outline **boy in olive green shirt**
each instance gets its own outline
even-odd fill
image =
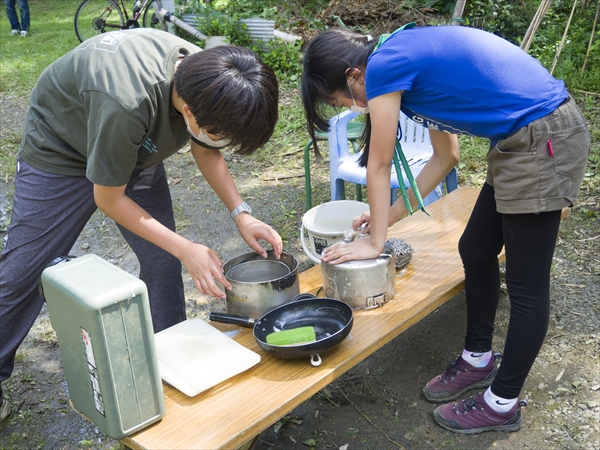
[[[229,289],[218,254],[208,247],[191,242],[176,233],[170,194],[162,161],[173,154],[191,139],[191,152],[202,174],[230,211],[242,237],[259,254],[266,256],[266,251],[259,243],[260,238],[270,243],[277,258],[282,250],[282,239],[272,227],[250,216],[251,211],[238,192],[219,149],[228,145],[236,147],[239,154],[249,154],[267,142],[273,132],[278,116],[278,85],[274,73],[249,50],[232,46],[223,46],[204,51],[188,42],[167,33],[148,29],[137,29],[103,34],[86,41],[46,68],[33,90],[18,158],[12,216],[0,264],[0,384],[12,374],[15,352],[37,317],[44,301],[36,289],[41,273],[53,259],[68,253],[92,214],[98,208],[115,221],[140,262],[140,278],[147,284],[155,333],[186,319],[181,268],[183,263],[200,292],[219,298],[226,297],[215,281]],[[8,415],[7,401],[2,400],[0,410]]]

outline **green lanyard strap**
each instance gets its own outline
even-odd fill
[[[418,209],[420,209],[428,215],[429,215],[425,209],[421,195],[403,151],[400,142],[402,134],[400,123],[397,135],[393,158],[393,161],[405,206],[410,215],[412,215],[413,211],[403,179],[402,172],[402,168],[406,175],[418,203]],[[416,26],[416,23],[411,22],[399,28],[390,34],[384,34],[380,36],[377,44],[374,50],[377,50],[389,37],[402,30],[412,28]],[[400,161],[403,164],[401,169]]]

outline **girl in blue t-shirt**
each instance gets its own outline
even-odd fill
[[[464,265],[467,306],[467,329],[463,351],[442,374],[432,379],[422,391],[426,399],[439,404],[457,399],[470,390],[489,386],[485,393],[435,409],[435,421],[448,430],[468,434],[491,430],[517,431],[523,423],[518,395],[544,340],[549,322],[549,290],[551,265],[562,209],[574,205],[590,149],[590,137],[583,117],[561,81],[552,77],[540,63],[516,46],[495,35],[468,27],[446,26],[440,27],[406,28],[378,39],[341,29],[330,29],[316,36],[305,49],[302,98],[311,137],[318,130],[329,130],[326,105],[349,108],[356,112],[368,114],[361,165],[366,166],[370,212],[354,219],[353,228],[366,224],[371,237],[325,250],[323,260],[333,263],[377,257],[383,249],[388,228],[409,212],[401,199],[389,207],[390,176],[400,111],[429,129],[434,153],[415,181],[422,198],[431,192],[459,161],[458,133],[490,139],[487,177],[458,247]],[[502,363],[499,368],[491,348],[494,321],[500,290],[498,254],[506,247],[506,281],[512,308]],[[418,201],[410,188],[407,195],[413,208]]]

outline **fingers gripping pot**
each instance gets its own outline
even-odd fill
[[[226,301],[228,313],[252,317],[260,317],[276,307],[289,302],[299,293],[299,273],[297,259],[287,251],[282,251],[280,259],[276,259],[273,250],[267,252],[267,259],[254,252],[247,253],[231,259],[223,265],[225,276],[233,288],[226,291]]]
[[[358,310],[374,308],[382,306],[393,298],[396,294],[395,271],[395,254],[387,244],[383,252],[378,258],[373,259],[349,261],[335,265],[322,260],[321,269],[324,292],[326,297],[339,299],[349,304],[353,309]]]

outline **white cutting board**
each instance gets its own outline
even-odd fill
[[[165,382],[191,397],[221,382],[242,372],[259,363],[261,359],[260,355],[242,346],[202,319],[196,318],[187,320],[155,334],[155,341],[161,377]]]

